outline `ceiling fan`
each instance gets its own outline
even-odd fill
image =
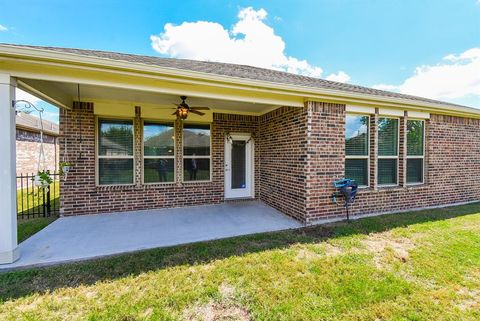
[[[206,114],[198,110],[208,110],[211,108],[207,107],[199,107],[189,106],[185,101],[187,98],[187,96],[180,96],[180,97],[182,101],[180,104],[173,104],[177,106],[177,110],[171,115],[176,115],[183,120],[187,118],[189,112],[202,116]]]

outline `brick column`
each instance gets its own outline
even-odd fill
[[[399,125],[400,126],[399,131],[399,162],[398,166],[399,174],[398,172],[399,182],[399,187],[406,187],[406,167],[407,145],[406,141],[407,125],[407,111],[404,112],[404,117],[400,118]]]
[[[175,180],[178,186],[182,186],[183,176],[183,146],[182,142],[183,136],[183,122],[178,116],[175,121],[175,153],[176,171]]]
[[[73,163],[73,168],[69,173],[67,179],[60,180],[60,215],[69,215],[80,212],[87,208],[90,193],[95,189],[96,183],[96,179],[95,166],[96,162],[95,123],[95,117],[93,111],[93,103],[87,102],[74,102],[72,110],[66,111],[60,113],[60,134],[63,139],[60,145],[60,154],[59,156],[62,162],[66,154],[65,161]],[[66,140],[68,154],[65,153],[65,138]]]
[[[378,173],[377,169],[378,165],[378,129],[379,111],[376,107],[375,114],[370,116],[370,163],[369,169],[370,171],[370,180],[369,184],[372,189],[377,190],[377,186],[378,178],[377,180]]]
[[[306,223],[323,218],[328,218],[339,214],[343,209],[332,202],[331,195],[335,190],[332,185],[333,181],[344,177],[345,167],[345,105],[339,104],[320,102],[312,102],[310,100],[307,104],[307,154],[305,174],[306,178]]]
[[[135,144],[134,153],[134,160],[135,158],[134,167],[135,171],[134,172],[135,185],[138,187],[142,187],[143,177],[143,152],[142,143],[143,129],[141,115],[141,106],[135,106],[134,132],[134,140]]]

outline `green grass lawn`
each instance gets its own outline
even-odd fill
[[[28,189],[26,188],[17,190],[17,215],[21,218],[23,213],[26,218],[28,214],[32,215],[33,214],[37,215],[44,212],[43,207],[43,188],[34,187],[32,181],[32,185]],[[54,208],[58,210],[59,208],[59,201],[60,187],[59,189],[60,181],[56,181],[50,185],[50,199],[51,197],[50,205],[53,212]]]
[[[80,263],[0,274],[0,320],[271,320],[480,320],[480,203],[470,205],[363,219],[350,223],[340,223],[288,231],[263,234],[154,250]]]
[[[36,218],[24,220],[18,220],[17,233],[18,241],[19,243],[36,233],[57,219],[57,217],[48,217],[44,218]]]

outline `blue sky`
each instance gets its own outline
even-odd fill
[[[130,1],[14,1],[0,0],[0,42],[98,49],[152,55],[236,62],[283,70],[350,83],[414,94],[469,105],[480,109],[480,0],[392,0],[256,1]]]

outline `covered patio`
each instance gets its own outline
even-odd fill
[[[131,55],[116,55],[90,51],[0,45],[0,136],[2,140],[0,164],[5,178],[0,196],[4,209],[0,214],[0,269],[38,265],[89,258],[156,247],[297,227],[301,224],[285,215],[304,221],[303,165],[298,163],[298,151],[292,152],[292,146],[298,146],[302,154],[306,125],[305,98],[303,94],[292,95],[255,82],[232,79],[229,74],[238,66],[228,65],[228,74],[208,63],[143,58],[139,61]],[[60,179],[60,219],[21,245],[17,245],[17,227],[15,167],[15,91],[17,87],[60,108],[60,161],[73,165],[68,175]],[[202,112],[191,111],[183,119],[178,112],[188,96],[187,103]],[[259,202],[247,204],[223,203],[239,199]],[[212,79],[212,71],[221,72]]]
[[[258,233],[276,231],[302,227],[301,223],[258,201],[241,201],[214,205],[138,211],[110,214],[100,214],[60,218],[30,238],[18,245],[22,254],[19,260],[11,264],[0,265],[0,271],[50,265],[54,264],[84,260],[160,247],[164,247]]]

